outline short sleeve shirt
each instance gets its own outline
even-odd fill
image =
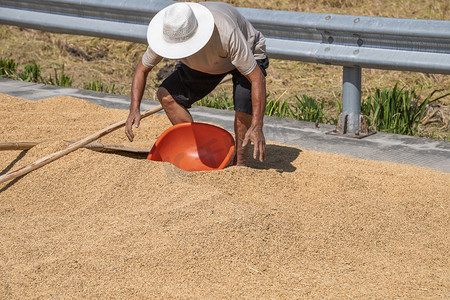
[[[198,52],[188,57],[180,59],[186,65],[195,70],[211,74],[224,74],[236,69],[244,75],[250,74],[256,66],[256,59],[264,59],[266,55],[265,39],[263,35],[252,26],[250,22],[246,19],[232,6],[228,4],[219,2],[201,2],[200,4],[205,6],[210,10],[214,17],[215,27],[211,38],[207,44]],[[152,67],[161,61],[162,57],[157,55],[149,46],[142,59],[142,63],[147,67]]]

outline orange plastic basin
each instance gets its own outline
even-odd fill
[[[171,127],[161,134],[153,146],[148,156],[148,160],[169,162],[177,167],[186,171],[198,171],[217,170],[225,168],[231,160],[234,152],[235,146],[234,138],[229,132],[219,127],[205,123],[191,122],[177,124]]]

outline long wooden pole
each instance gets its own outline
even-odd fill
[[[113,151],[127,152],[140,154],[141,153],[148,153],[151,149],[144,149],[129,147],[121,145],[111,144],[107,144],[96,142],[92,142],[82,147],[95,151],[102,152],[115,152]],[[23,150],[28,150],[41,143],[39,142],[2,142],[0,145],[0,151]],[[66,142],[71,144],[76,142],[75,141],[64,140]]]
[[[37,145],[38,144],[40,143],[36,142],[6,142],[4,143],[0,143],[0,151],[9,150],[28,150]]]
[[[127,120],[122,120],[103,129],[85,138],[74,143],[69,145],[67,148],[51,154],[40,159],[28,165],[0,176],[0,183],[11,180],[20,176],[24,175],[49,163],[55,160],[88,144],[97,139],[110,133],[115,130],[124,126]],[[159,105],[155,107],[146,111],[141,114],[141,119],[151,115],[161,110],[163,106]]]

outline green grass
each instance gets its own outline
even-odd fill
[[[91,90],[101,92],[113,94],[115,94],[115,84],[109,85],[111,84],[104,83],[100,80],[94,80],[88,82],[83,85],[83,88],[87,90]]]
[[[212,108],[228,110],[234,110],[234,106],[233,99],[229,98],[225,92],[217,94],[210,95],[212,96],[207,96],[194,103],[194,105],[201,106],[209,107]]]
[[[60,68],[54,67],[54,76],[50,75],[48,79],[44,79],[41,74],[41,67],[34,62],[25,65],[22,71],[17,72],[17,65],[13,59],[0,59],[0,77],[30,82],[42,83],[52,85],[66,87],[71,87],[73,82],[73,78],[65,74],[63,64]],[[111,85],[104,83],[100,80],[93,80],[84,84],[84,89],[115,94],[115,84]]]
[[[41,67],[34,62],[32,63],[26,64],[21,72],[17,72],[17,65],[13,59],[0,59],[0,77],[30,82],[42,83],[52,85],[66,87],[71,87],[73,82],[73,78],[65,74],[63,64],[59,69],[54,67],[54,76],[50,75],[48,79],[44,79],[41,74]],[[84,84],[84,89],[115,94],[115,85],[104,84],[101,80],[94,80]]]
[[[324,123],[324,109],[325,101],[323,98],[320,102],[315,99],[304,94],[299,97],[295,95],[295,103],[293,107],[294,113],[295,116],[299,116],[295,119],[314,122],[320,123]]]
[[[23,71],[18,74],[20,80],[30,82],[42,82],[43,80],[42,76],[41,75],[41,67],[34,62],[24,66]]]
[[[58,75],[57,68],[54,68],[54,71],[55,77],[50,76],[50,78],[46,81],[44,82],[47,84],[65,87],[71,87],[72,85],[73,80],[72,77],[68,76],[64,73],[64,64],[61,68],[61,73],[62,74]]]
[[[423,119],[427,109],[427,105],[450,95],[450,93],[443,94],[434,98],[432,97],[443,90],[435,90],[428,94],[422,102],[419,94],[414,87],[410,91],[403,88],[399,88],[397,82],[393,89],[376,89],[374,93],[368,96],[361,104],[361,114],[366,116],[369,126],[378,131],[408,135],[416,135],[418,131],[418,127]]]
[[[57,68],[54,68],[55,77],[50,76],[48,79],[44,79],[41,74],[41,66],[33,62],[25,65],[22,71],[17,72],[17,65],[13,59],[0,59],[0,77],[30,82],[42,83],[47,84],[61,86],[66,87],[70,87],[72,84],[73,78],[64,74],[64,64],[61,68],[61,73],[59,76]]]
[[[281,100],[281,97],[286,93],[282,93],[277,99],[269,99],[270,95],[267,96],[265,111],[265,115],[270,116],[274,116],[284,118],[292,118],[294,117],[293,112],[291,108],[287,99],[285,100]]]
[[[0,77],[5,78],[13,78],[14,75],[15,77],[16,71],[16,64],[14,60],[12,59],[0,59]]]
[[[33,62],[25,65],[22,71],[17,72],[17,65],[13,59],[0,59],[0,77],[5,78],[9,78],[17,80],[25,81],[30,82],[43,82],[43,79],[41,75],[41,71],[40,66]]]
[[[270,99],[270,95],[267,97],[265,111],[265,115],[298,120],[317,122],[323,122],[324,118],[324,99],[320,102],[306,95],[296,96],[296,100],[294,104],[290,103],[289,99],[280,99],[284,94],[275,99]],[[234,108],[233,100],[225,92],[208,96],[196,102],[194,105],[202,106],[219,109],[233,110]]]
[[[450,93],[443,94],[436,96],[434,95],[443,91],[441,90],[436,90],[430,93],[422,100],[415,87],[408,91],[404,88],[399,88],[397,82],[393,89],[377,89],[364,100],[361,102],[361,114],[366,116],[369,126],[378,131],[407,135],[417,135],[419,126],[425,116],[427,105],[450,95]],[[283,94],[279,97],[271,100],[269,95],[266,102],[265,115],[319,123],[324,123],[336,125],[338,116],[342,111],[342,105],[340,101],[336,101],[336,115],[329,115],[325,113],[325,99],[318,100],[307,95],[303,94],[292,99],[282,99]],[[218,95],[208,96],[195,103],[197,105],[221,109],[233,110],[233,100],[228,97],[224,92]]]
[[[369,124],[374,130],[407,135],[417,135],[419,127],[426,113],[427,105],[446,97],[450,95],[450,93],[438,95],[443,90],[435,90],[431,92],[422,100],[420,94],[414,87],[410,90],[399,88],[398,83],[391,89],[385,88],[377,88],[366,97],[361,103],[361,114],[367,118]],[[319,100],[304,94],[290,98],[283,98],[284,92],[278,98],[272,99],[268,94],[266,102],[265,115],[319,123],[324,123],[336,125],[338,116],[342,111],[341,101],[336,100],[335,116],[325,113],[325,99]],[[34,62],[25,65],[21,71],[17,72],[17,65],[13,59],[0,59],[0,77],[67,87],[72,86],[73,78],[64,74],[64,65],[59,69],[54,67],[54,77],[50,76],[47,80],[41,76],[41,67]],[[196,102],[195,105],[228,110],[234,110],[233,99],[223,92],[218,94],[212,94]],[[108,93],[115,93],[115,86],[103,82],[97,79],[84,84],[84,89]]]

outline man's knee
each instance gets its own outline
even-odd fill
[[[157,91],[156,95],[159,101],[163,106],[165,105],[169,105],[175,102],[175,101],[169,92],[163,87],[159,87]]]

